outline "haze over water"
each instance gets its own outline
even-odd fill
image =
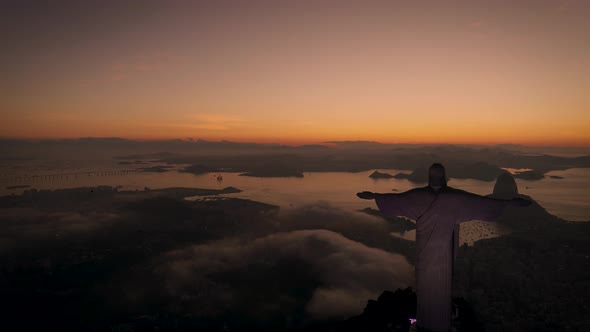
[[[120,190],[143,190],[147,187],[153,189],[172,187],[190,187],[220,189],[232,186],[244,191],[228,196],[245,198],[276,205],[284,209],[294,208],[323,201],[348,210],[358,210],[373,205],[357,198],[355,193],[365,190],[384,193],[402,192],[425,184],[415,183],[402,179],[372,179],[368,176],[374,171],[366,171],[354,173],[340,172],[306,172],[304,178],[263,178],[239,176],[240,173],[220,172],[199,175],[177,172],[182,166],[173,166],[170,172],[109,175],[98,175],[102,172],[121,170],[130,170],[129,166],[123,166],[107,160],[88,162],[72,161],[68,162],[50,161],[42,162],[35,166],[30,161],[17,167],[4,164],[0,170],[1,195],[20,193],[29,188],[6,189],[10,186],[27,185],[37,189],[53,189],[107,185],[120,188]],[[570,221],[590,221],[590,168],[580,168],[548,172],[546,178],[538,181],[516,180],[520,193],[530,196],[537,201],[551,213]],[[494,182],[465,179],[451,179],[448,185],[482,195],[490,194],[493,190]],[[45,174],[67,174],[54,179],[37,179],[29,183],[17,182],[12,178],[16,175],[32,176]],[[380,169],[380,171],[392,174],[412,172],[408,170]],[[70,175],[84,172],[96,172],[91,175]],[[564,179],[554,179],[549,176],[560,176]],[[218,175],[222,175],[223,181],[216,180]],[[151,163],[148,165],[159,165],[162,163]]]

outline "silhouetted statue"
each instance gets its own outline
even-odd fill
[[[530,202],[520,198],[505,200],[482,196],[447,186],[447,181],[443,164],[433,164],[429,170],[429,184],[425,187],[413,189],[402,193],[380,194],[365,191],[357,194],[361,199],[375,199],[377,206],[384,215],[390,217],[403,216],[416,221],[416,265],[417,321],[418,331],[448,332],[451,328],[452,288],[452,274],[454,258],[454,251],[458,242],[458,225],[462,222],[473,220],[492,221],[501,215],[504,208],[510,205],[519,206],[528,206]]]

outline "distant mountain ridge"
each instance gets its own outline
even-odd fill
[[[170,164],[199,165],[202,170],[206,169],[247,173],[255,172],[276,173],[276,164],[300,172],[356,172],[380,169],[413,170],[412,174],[397,174],[396,178],[405,178],[415,182],[425,182],[425,166],[437,162],[444,163],[450,176],[456,178],[472,178],[487,181],[493,181],[504,168],[524,169],[533,170],[516,175],[527,180],[542,179],[548,171],[590,167],[590,154],[579,156],[560,156],[527,152],[529,148],[517,146],[521,151],[512,150],[515,146],[502,147],[494,146],[435,144],[390,144],[371,141],[330,141],[319,144],[292,146],[282,144],[182,139],[143,141],[113,137],[109,138],[95,138],[36,140],[0,139],[0,160],[48,159],[57,160],[106,160],[110,159],[133,160],[155,159]]]

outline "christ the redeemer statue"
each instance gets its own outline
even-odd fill
[[[452,275],[455,245],[458,241],[456,226],[462,222],[473,220],[492,221],[501,215],[504,208],[510,205],[519,206],[528,206],[530,202],[520,198],[504,200],[487,197],[448,187],[444,167],[440,164],[433,164],[429,170],[429,186],[417,188],[398,194],[379,194],[365,191],[357,194],[360,199],[375,199],[377,205],[382,214],[389,217],[403,216],[416,221],[416,264],[417,322],[419,331],[447,332],[451,329],[452,292]]]

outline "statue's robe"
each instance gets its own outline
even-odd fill
[[[417,324],[420,329],[438,332],[446,332],[450,330],[452,312],[452,274],[454,258],[454,251],[458,242],[458,225],[462,222],[473,220],[492,221],[498,218],[507,205],[522,205],[522,199],[506,200],[496,199],[482,196],[445,186],[437,190],[428,186],[411,190],[397,194],[376,194],[375,199],[378,207],[383,214],[390,217],[403,216],[416,221],[416,260]]]

